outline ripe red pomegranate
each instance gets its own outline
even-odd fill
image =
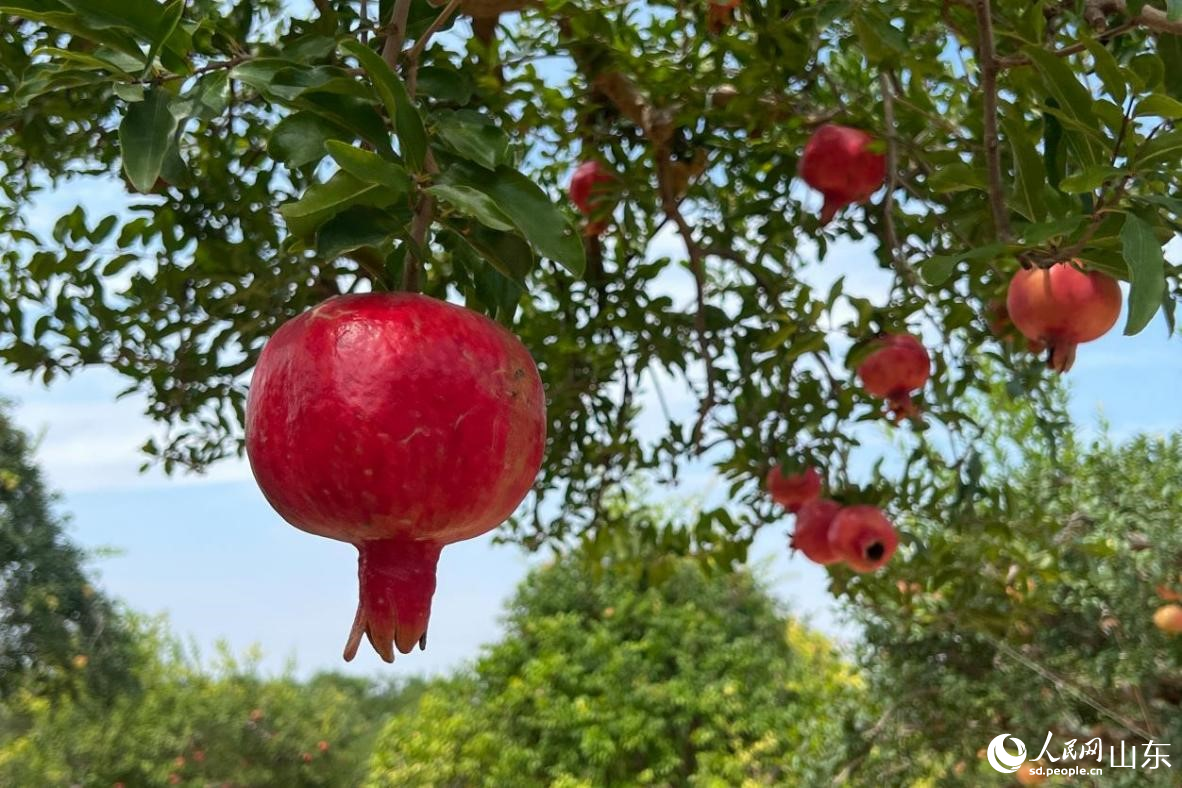
[[[822,224],[827,224],[844,206],[865,201],[883,184],[886,174],[886,157],[867,148],[876,141],[872,135],[858,129],[827,123],[817,129],[806,144],[799,165],[799,173],[808,185],[822,193],[825,199],[821,217]]]
[[[416,643],[424,647],[439,554],[444,545],[486,533],[508,518],[527,493],[540,467],[545,437],[545,411],[542,385],[534,362],[525,347],[506,329],[475,312],[421,295],[398,293],[337,296],[284,324],[264,347],[254,374],[247,407],[246,446],[253,473],[269,503],[291,524],[307,532],[355,544],[359,551],[360,604],[345,651],[345,660],[354,658],[363,633],[386,662],[393,661],[395,647],[407,654]]]
[[[815,499],[804,503],[799,509],[796,516],[796,526],[790,542],[792,548],[801,551],[809,560],[824,565],[840,562],[842,558],[830,543],[829,532],[833,520],[841,508],[837,502],[826,499]]]
[[[878,398],[885,399],[896,420],[917,415],[917,409],[911,398],[911,392],[921,389],[929,379],[931,363],[928,353],[918,339],[908,334],[889,334],[878,340],[876,348],[858,366],[857,373],[868,393]]]
[[[819,473],[812,467],[807,468],[800,474],[785,475],[780,466],[776,465],[771,468],[766,477],[766,486],[773,500],[790,512],[797,512],[803,504],[816,498],[821,494],[822,482]]]
[[[1046,345],[1042,341],[1028,339],[1022,336],[1009,316],[1006,301],[997,299],[990,302],[987,308],[987,322],[990,330],[997,339],[1004,343],[1009,344],[1023,342],[1027,351],[1033,354],[1040,354],[1046,349]]]
[[[1076,267],[1078,260],[1073,263],[1057,263],[1046,269],[1019,269],[1010,282],[1007,298],[1007,308],[1010,318],[1021,333],[1031,341],[1043,343],[1051,349],[1047,366],[1059,372],[1069,371],[1075,360],[1077,345],[1098,339],[1114,326],[1120,314],[1122,298],[1119,286],[1113,278],[1099,272],[1083,272]]]
[[[1158,608],[1155,612],[1153,618],[1153,622],[1158,629],[1168,634],[1182,634],[1182,605],[1174,604],[1168,604]]]
[[[606,169],[598,160],[585,161],[578,166],[572,176],[569,186],[569,195],[572,202],[581,213],[590,219],[585,229],[586,235],[600,235],[606,228],[614,202],[610,194],[610,184],[615,183],[615,176]]]
[[[897,549],[898,537],[895,529],[878,508],[867,505],[855,505],[841,509],[832,520],[828,536],[830,544],[840,559],[844,560],[855,570],[862,573],[874,571],[884,565]]]

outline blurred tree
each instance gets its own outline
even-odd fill
[[[989,427],[975,454],[974,466],[940,474],[940,462],[925,466],[936,480],[903,493],[898,516],[907,543],[898,559],[879,575],[854,578],[835,571],[833,584],[847,592],[849,607],[865,628],[863,664],[871,694],[882,701],[888,716],[862,767],[865,782],[889,779],[905,783],[934,769],[940,785],[1004,783],[979,755],[991,739],[1005,731],[1025,742],[1033,759],[1053,732],[1051,753],[1058,758],[1069,740],[1081,743],[1099,736],[1105,746],[1136,745],[1140,754],[1148,740],[1182,746],[1182,640],[1155,629],[1151,616],[1167,597],[1182,591],[1182,433],[1136,436],[1120,444],[1105,434],[1087,442],[1068,429],[1047,430],[1027,407],[1011,404],[999,389],[978,414]],[[1076,779],[1075,785],[1178,785],[1178,753],[1172,771],[1107,769],[1099,780]],[[935,759],[917,770],[914,753],[927,750]]]
[[[662,583],[654,586],[630,571],[601,564],[594,572],[584,560],[566,560],[531,573],[510,606],[506,637],[486,653],[471,672],[434,684],[425,692],[416,711],[392,718],[378,743],[368,786],[486,785],[815,785],[838,770],[844,752],[842,719],[865,698],[859,681],[825,639],[782,615],[763,589],[747,573],[706,575],[696,564],[678,560]]]
[[[158,622],[135,621],[135,637],[142,656],[136,671],[141,690],[105,700],[88,697],[54,701],[23,690],[12,700],[12,709],[28,721],[22,734],[0,739],[0,784],[33,788],[64,785],[141,788],[171,785],[208,786],[358,786],[382,720],[417,698],[418,681],[379,686],[368,680],[324,673],[302,683],[290,675],[268,679],[258,673],[257,654],[238,659],[223,646],[209,666],[188,655]]]
[[[53,497],[46,489],[39,469],[34,465],[29,438],[10,422],[5,403],[0,403],[0,704],[11,697],[19,688],[27,688],[47,698],[84,689],[91,694],[105,698],[132,685],[131,665],[133,650],[129,638],[110,601],[94,588],[84,568],[84,554],[65,537],[63,520],[52,512]]]

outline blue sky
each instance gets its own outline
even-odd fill
[[[502,606],[535,558],[512,546],[494,546],[489,537],[449,546],[443,553],[427,651],[412,654],[387,667],[364,648],[356,661],[345,667],[340,655],[356,606],[355,551],[351,546],[314,537],[287,526],[265,503],[243,462],[222,463],[204,477],[165,478],[158,470],[140,475],[137,448],[155,428],[142,414],[143,401],[132,396],[116,402],[120,378],[97,368],[48,388],[11,375],[0,381],[0,394],[16,401],[17,422],[41,437],[36,452],[52,486],[62,492],[61,510],[72,517],[71,535],[86,548],[116,548],[117,554],[97,556],[93,563],[103,587],[135,610],[167,614],[174,631],[207,652],[221,638],[238,651],[259,644],[267,671],[279,671],[291,663],[302,676],[319,669],[342,669],[359,674],[432,674],[447,671],[478,655],[481,646],[498,638]],[[1161,318],[1136,338],[1122,337],[1119,329],[1083,348],[1071,376],[1073,413],[1080,424],[1093,430],[1102,414],[1117,435],[1177,428],[1182,412],[1177,393],[1182,387],[1178,339],[1169,344]],[[784,549],[787,520],[758,539],[752,560],[792,612],[846,643],[854,637],[825,589],[825,573]],[[882,300],[890,280],[871,259],[871,241],[834,243],[827,258],[811,266],[805,278],[820,287],[845,274],[848,292]],[[40,197],[28,217],[34,229],[44,230],[63,212],[80,203],[95,218],[128,201],[121,183],[94,179],[69,183]],[[688,472],[681,487],[663,494],[720,499],[725,490],[706,467]],[[695,403],[690,393],[669,378],[662,386],[674,412],[692,413]],[[692,287],[686,275],[674,272],[659,285],[687,305]],[[645,392],[641,430],[658,431],[661,417],[651,391]],[[684,254],[676,237],[663,233],[654,241],[653,255]]]

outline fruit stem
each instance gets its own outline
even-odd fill
[[[363,633],[385,662],[394,662],[394,647],[405,654],[410,652],[416,643],[424,649],[432,598],[436,585],[436,567],[443,545],[439,542],[415,540],[408,537],[364,541],[358,545],[360,600],[356,616],[344,652],[345,661],[355,658]]]

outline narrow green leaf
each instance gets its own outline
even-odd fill
[[[1045,194],[1046,186],[1046,177],[1044,164],[1033,141],[1022,123],[1008,114],[1002,118],[1003,129],[1006,137],[1010,143],[1014,159],[1015,169],[1014,196],[1019,211],[1030,221],[1041,221],[1046,218],[1047,210]]]
[[[498,165],[509,163],[509,141],[504,132],[483,115],[471,110],[460,110],[443,115],[438,119],[436,128],[439,138],[458,155],[490,170],[495,170]]]
[[[488,195],[471,187],[457,185],[439,184],[427,188],[426,191],[465,216],[475,219],[492,230],[509,231],[516,229],[513,223]]]
[[[476,224],[453,220],[447,223],[452,230],[483,259],[507,277],[520,282],[532,271],[535,263],[533,252],[527,242],[515,233],[493,230]]]
[[[1089,37],[1084,42],[1093,59],[1095,73],[1099,77],[1105,88],[1119,103],[1123,103],[1126,96],[1126,84],[1119,66],[1115,58],[1106,46],[1093,38]]]
[[[939,255],[931,258],[920,267],[921,276],[926,283],[933,286],[941,286],[949,279],[959,261],[957,257],[950,255]]]
[[[299,167],[321,160],[326,154],[326,142],[333,139],[341,139],[346,136],[337,126],[311,112],[301,111],[287,116],[274,127],[268,142],[268,152],[274,158],[290,167]]]
[[[1089,167],[1062,180],[1059,186],[1060,191],[1069,194],[1080,194],[1092,192],[1098,188],[1107,181],[1117,176],[1125,174],[1124,170],[1106,165],[1098,165]]]
[[[1162,35],[1157,38],[1156,42],[1157,50],[1165,68],[1163,86],[1167,93],[1176,98],[1182,99],[1182,36],[1170,35]]]
[[[1142,99],[1136,106],[1135,114],[1137,117],[1150,116],[1160,117],[1166,119],[1174,119],[1182,117],[1182,102],[1166,95],[1155,93]]]
[[[514,169],[502,165],[492,172],[461,161],[450,168],[441,179],[442,183],[467,186],[481,191],[493,199],[501,210],[512,220],[522,234],[539,253],[559,263],[576,276],[581,276],[585,267],[585,255],[582,239],[569,219],[533,181]]]
[[[403,196],[409,193],[412,184],[411,177],[401,165],[385,160],[373,152],[354,147],[341,141],[331,140],[324,144],[329,154],[342,169],[362,181],[382,185]]]
[[[144,84],[113,83],[112,87],[115,94],[124,100],[130,103],[135,103],[143,101],[145,94]]]
[[[311,186],[299,200],[284,205],[279,209],[292,233],[298,236],[310,237],[315,230],[330,218],[355,205],[367,205],[382,208],[393,204],[401,198],[398,193],[381,185],[364,182],[341,170],[324,183]]]
[[[142,75],[145,78],[150,74],[156,59],[157,55],[176,29],[183,15],[185,7],[185,0],[174,0],[159,12],[160,17],[157,23],[157,28],[150,40],[151,44]]]
[[[950,193],[974,189],[983,191],[987,189],[985,173],[962,162],[958,162],[937,169],[928,179],[928,186],[937,193]]]
[[[400,145],[402,157],[413,171],[421,171],[424,165],[427,148],[427,140],[422,120],[401,79],[378,54],[368,47],[353,39],[347,39],[340,44],[340,48],[357,59],[365,70],[382,100],[393,123]]]
[[[177,120],[170,110],[170,93],[156,86],[150,91],[142,102],[130,104],[119,129],[119,139],[123,160],[124,170],[133,186],[141,193],[150,192],[160,174],[161,168],[171,137],[177,126]]]
[[[316,252],[322,259],[332,260],[365,246],[380,247],[389,237],[400,231],[409,215],[409,208],[404,216],[396,216],[387,210],[358,205],[346,209],[325,222],[316,233]]]
[[[1085,86],[1078,80],[1070,66],[1062,59],[1048,52],[1040,46],[1028,46],[1023,49],[1042,77],[1043,83],[1060,108],[1084,129],[1090,130],[1099,135],[1103,134],[1098,121],[1092,110],[1092,96]],[[1091,166],[1101,162],[1105,154],[1103,146],[1089,133],[1067,133],[1067,142],[1083,166]]]
[[[1131,284],[1129,295],[1128,316],[1124,331],[1125,335],[1135,335],[1145,328],[1161,306],[1165,287],[1164,260],[1161,246],[1152,229],[1146,222],[1133,214],[1128,214],[1121,235],[1124,257],[1129,269]]]

